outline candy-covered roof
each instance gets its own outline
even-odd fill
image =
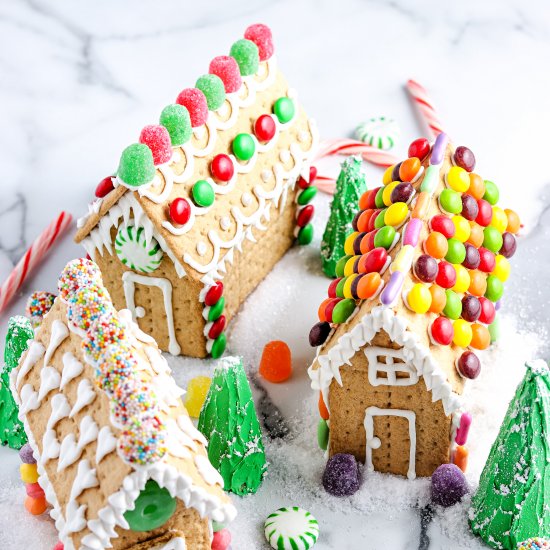
[[[144,229],[145,247],[155,255],[155,243],[170,256],[180,277],[187,274],[195,278],[218,278],[224,269],[224,260],[232,261],[233,250],[246,238],[253,240],[252,228],[265,231],[267,222],[285,205],[287,192],[299,176],[309,179],[309,165],[318,139],[315,125],[298,105],[296,92],[289,88],[277,67],[270,30],[265,25],[252,25],[232,47],[229,56],[215,57],[210,64],[208,73],[197,80],[196,87],[183,90],[178,96],[175,104],[167,106],[161,113],[158,125],[145,126],[137,143],[129,146],[122,154],[116,177],[103,179],[96,192],[97,198],[90,206],[88,215],[80,220],[76,240],[83,243],[91,255],[106,248],[111,252],[111,229],[117,226],[122,217],[127,225],[131,217],[138,219]],[[114,249],[119,256],[124,256],[124,233]]]
[[[311,330],[310,341],[313,346],[321,346],[310,374],[324,361],[328,368],[337,369],[351,358],[341,359],[339,340],[361,323],[361,319],[376,307],[391,308],[435,359],[454,391],[461,393],[463,378],[476,378],[481,366],[474,351],[487,348],[491,341],[490,329],[510,271],[509,258],[514,254],[520,222],[516,212],[498,207],[499,191],[497,185],[474,172],[476,161],[473,153],[466,147],[453,147],[446,134],[440,134],[432,145],[424,138],[411,143],[408,159],[387,169],[383,177],[383,185],[364,193],[359,202],[359,210],[353,222],[353,231],[346,240],[345,255],[337,264],[337,278],[329,285],[328,296],[319,307],[319,322]],[[319,358],[330,357],[330,364]],[[363,338],[361,346],[371,339]],[[337,346],[338,354],[330,351]]]

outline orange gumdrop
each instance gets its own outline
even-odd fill
[[[328,420],[330,416],[327,408],[324,401],[323,396],[321,392],[319,392],[318,408],[319,410],[320,417],[324,420]]]
[[[271,382],[278,383],[283,382],[290,378],[292,371],[292,367],[291,352],[289,347],[284,341],[271,341],[265,345],[260,362],[259,371],[262,377]]]
[[[469,455],[468,449],[464,446],[457,446],[454,455],[454,461],[455,465],[459,467],[465,473],[467,469],[468,459],[468,453]]]
[[[33,515],[41,515],[46,511],[47,507],[47,503],[45,497],[37,498],[27,497],[25,500],[25,507],[27,511]]]
[[[429,310],[430,312],[438,314],[442,312],[445,307],[446,303],[446,294],[444,289],[433,283],[429,288],[432,298],[431,304]]]
[[[470,284],[468,289],[469,293],[475,296],[483,296],[487,288],[487,278],[486,274],[478,270],[469,270],[470,280]]]
[[[521,226],[521,222],[519,217],[517,213],[510,209],[504,209],[507,216],[508,222],[507,227],[507,231],[514,234],[518,232]]]
[[[467,192],[470,194],[477,200],[481,199],[485,193],[485,184],[483,179],[479,175],[474,173],[469,173],[470,182],[470,186]]]
[[[421,166],[421,163],[419,159],[415,157],[411,157],[403,161],[400,167],[399,172],[399,177],[402,182],[411,182],[414,178],[418,172]]]
[[[489,331],[487,327],[478,323],[471,324],[472,334],[472,339],[469,345],[474,348],[479,350],[483,350],[489,347],[490,343],[490,335]]]
[[[324,300],[323,301],[320,305],[318,309],[318,315],[320,322],[325,322],[326,320],[326,314],[325,316],[326,307],[331,300],[333,299],[329,297]]]
[[[470,223],[471,228],[470,235],[467,242],[477,248],[479,248],[483,243],[484,238],[484,234],[483,227],[474,222]]]

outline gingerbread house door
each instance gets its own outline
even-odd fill
[[[127,307],[130,310],[135,321],[140,325],[140,319],[147,318],[152,329],[154,322],[159,322],[157,316],[153,313],[153,308],[157,306],[157,300],[148,300],[148,304],[145,303],[139,304],[139,294],[149,294],[149,293],[139,293],[140,286],[144,288],[151,289],[151,287],[158,289],[161,297],[160,302],[163,307],[166,320],[166,325],[168,340],[168,351],[174,355],[179,355],[181,350],[176,338],[175,326],[172,302],[172,284],[168,279],[160,277],[153,277],[138,274],[132,271],[125,271],[122,277],[124,293]]]

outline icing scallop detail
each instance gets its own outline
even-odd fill
[[[242,84],[241,74],[237,62],[233,57],[227,56],[218,56],[211,60],[209,67],[209,73],[216,75],[222,80],[226,93],[234,93],[238,91]]]
[[[133,270],[143,273],[150,273],[156,270],[162,262],[163,252],[159,244],[153,236],[148,242],[145,233],[145,229],[141,227],[136,228],[132,223],[122,226],[119,230],[115,239],[115,251],[117,256],[122,263]]]
[[[188,88],[181,91],[176,100],[176,103],[187,108],[190,116],[191,124],[193,128],[199,127],[205,124],[208,118],[208,107],[207,100],[203,92],[196,88]]]
[[[263,24],[253,24],[247,28],[243,37],[255,43],[258,48],[259,56],[259,61],[265,61],[272,57],[274,51],[274,47],[271,29],[267,26]]]

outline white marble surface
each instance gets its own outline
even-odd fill
[[[161,108],[207,69],[210,58],[226,52],[249,23],[260,21],[272,26],[280,64],[310,114],[316,118],[323,138],[346,136],[365,117],[381,115],[396,117],[403,133],[395,153],[402,157],[409,142],[423,132],[402,86],[408,77],[418,78],[431,92],[450,135],[476,152],[479,172],[499,184],[502,203],[519,211],[529,232],[514,260],[514,273],[509,283],[504,310],[519,316],[519,329],[535,331],[547,353],[548,259],[550,233],[548,156],[550,117],[550,12],[547,1],[465,1],[452,3],[430,1],[372,0],[245,2],[140,2],[3,0],[0,5],[0,141],[2,180],[0,188],[0,281],[5,278],[28,244],[62,208],[80,216],[98,180],[115,169],[121,149],[136,139],[142,125],[156,121]],[[299,373],[288,387],[270,388],[270,397],[286,417],[296,416],[296,402],[309,391],[303,370],[313,354],[304,341],[327,283],[319,274],[315,252],[293,252],[285,264],[295,276],[280,288],[280,279],[272,278],[256,294],[260,310],[271,311],[270,295],[280,292],[286,301],[274,310],[273,326],[292,344]],[[415,506],[392,514],[368,511],[352,505],[337,513],[317,503],[315,512],[323,522],[319,549],[404,549],[418,548],[449,549],[475,547],[442,535],[441,523],[432,522],[424,534]],[[82,253],[67,237],[22,289],[21,297],[0,318],[0,336],[3,340],[7,317],[23,311],[25,297],[34,289],[54,290],[57,274],[66,261]],[[261,548],[260,516],[293,493],[292,479],[283,494],[273,481],[258,498],[258,505],[243,504],[243,512],[251,515],[248,528],[235,538],[234,549]],[[13,541],[12,548],[21,548],[41,537],[45,549],[55,538],[50,523],[25,517],[0,514],[0,533]],[[24,499],[17,484],[17,461],[13,453],[0,448],[0,510],[20,505],[7,499]],[[244,346],[246,321],[236,322],[234,350],[243,352],[250,365],[258,358]],[[290,326],[285,317],[299,299],[308,302]],[[327,211],[327,199],[320,198],[319,228]],[[297,478],[294,492],[298,502],[306,484]],[[371,186],[380,173],[368,167]],[[300,278],[301,268],[308,270],[308,277]],[[274,457],[285,456],[279,448]],[[334,163],[325,169],[334,173]]]

